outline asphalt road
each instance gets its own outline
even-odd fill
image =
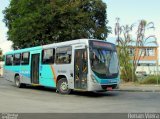
[[[124,113],[141,112],[160,112],[160,93],[158,92],[136,92],[114,91],[102,93],[80,92],[73,92],[72,94],[68,95],[61,95],[57,93],[56,93],[55,89],[51,89],[42,87],[28,87],[20,89],[14,86],[14,83],[12,83],[1,78],[0,79],[0,112],[5,113],[3,112],[22,113],[52,113],[54,112],[63,113],[108,113],[112,112],[121,113],[126,112]]]

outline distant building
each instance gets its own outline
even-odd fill
[[[142,73],[151,74],[149,75],[153,74],[156,74],[158,70],[158,46],[143,46],[139,47],[133,46],[129,46],[129,55],[130,55],[132,60],[140,61],[138,63],[138,65],[136,70],[136,74]]]

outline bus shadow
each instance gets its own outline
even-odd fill
[[[118,96],[119,93],[114,91],[102,92],[84,92],[76,91],[72,91],[71,95],[81,96],[86,97],[109,97]]]
[[[47,87],[41,86],[33,86],[27,85],[29,86],[24,87],[24,89],[31,89],[40,91],[44,91],[49,92],[56,93],[56,89],[54,88]]]
[[[116,91],[112,91],[102,92],[94,92],[82,91],[84,92],[80,91],[74,91],[73,89],[69,95],[75,96],[90,97],[110,97],[117,96],[120,94]],[[54,88],[47,87],[41,86],[32,86],[28,85],[22,88],[25,89],[30,89],[28,90],[32,89],[31,90],[33,89],[34,90],[47,92],[54,93],[58,93],[56,89]],[[17,86],[13,85],[11,85],[15,87]]]

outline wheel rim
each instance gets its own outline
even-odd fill
[[[62,82],[60,87],[61,91],[67,91],[68,90],[68,86],[67,82]]]

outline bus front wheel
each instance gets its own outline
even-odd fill
[[[57,89],[60,94],[69,94],[71,91],[72,90],[68,88],[68,83],[66,78],[62,78],[58,81],[57,85]]]

